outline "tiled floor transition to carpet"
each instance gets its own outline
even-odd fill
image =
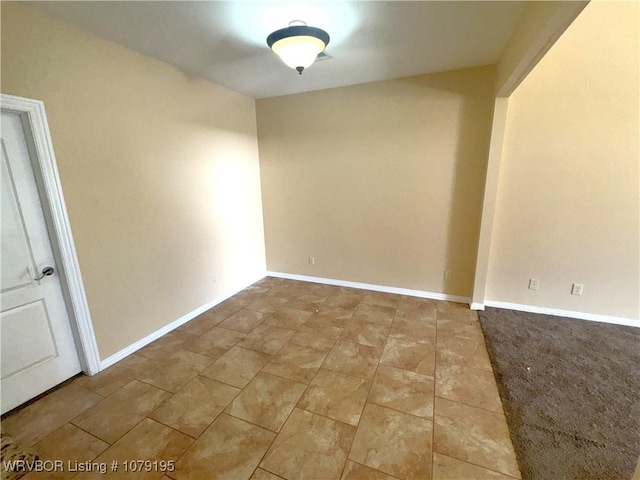
[[[63,460],[64,472],[29,473],[25,478],[62,478],[235,479],[492,479],[521,478],[476,312],[461,304],[267,277],[94,377],[81,376],[4,419],[2,429],[12,435],[14,442],[33,449],[41,459]],[[160,463],[152,464],[149,472],[126,473],[122,464],[136,460],[174,462],[175,470],[162,473]],[[68,471],[75,462],[108,463],[107,474]],[[120,468],[111,470],[114,460],[119,462]]]

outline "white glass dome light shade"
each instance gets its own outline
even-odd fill
[[[313,64],[318,54],[322,52],[325,48],[325,44],[318,38],[310,36],[295,36],[284,38],[276,42],[272,45],[272,49],[283,61],[286,65],[293,69],[300,67],[307,68]]]
[[[283,61],[289,67],[296,70],[301,74],[303,70],[313,64],[319,53],[321,53],[329,42],[329,35],[325,31],[318,28],[308,26],[304,25],[292,25],[286,28],[278,30],[270,34],[267,38],[267,43],[272,49]]]

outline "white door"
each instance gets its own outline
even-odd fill
[[[19,114],[3,110],[1,120],[1,218],[1,272],[0,324],[1,346],[1,412],[6,412],[80,372],[81,368],[61,287],[61,283],[33,170],[25,131]],[[43,270],[50,274],[42,277]]]

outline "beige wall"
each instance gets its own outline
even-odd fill
[[[640,127],[639,114],[639,3],[591,2],[510,98],[487,285],[487,299],[491,300],[637,319],[639,307],[639,200]],[[573,282],[585,284],[583,296],[569,295]],[[527,282],[530,277],[541,279],[540,291],[527,290]]]
[[[494,105],[489,149],[482,202],[482,210],[479,233],[472,297],[470,307],[474,309],[483,309],[484,305],[491,247],[491,242],[499,176],[507,114],[508,102],[508,97],[496,97]]]
[[[496,66],[496,92],[499,97],[509,96],[565,30],[575,19],[588,3],[588,0],[572,0],[570,1],[529,1],[526,5],[522,17],[516,26]]]
[[[528,3],[496,66],[496,94],[488,162],[484,189],[482,213],[479,237],[471,309],[484,308],[493,226],[498,189],[498,183],[505,133],[508,98],[575,19],[589,2],[580,0],[575,1],[553,2],[537,1]]]
[[[268,270],[467,296],[471,294],[484,177],[493,103],[494,69],[486,67],[347,87],[257,101],[257,111]],[[444,269],[452,270],[453,280],[443,281]],[[308,265],[308,256],[315,256],[316,265]]]
[[[221,295],[241,288],[263,274],[265,266],[258,155],[254,101],[110,42],[61,24],[24,6],[2,2],[2,92],[42,100],[46,108],[61,179],[101,355],[103,359]]]

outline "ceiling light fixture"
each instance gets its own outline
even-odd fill
[[[305,22],[297,20],[289,23],[288,27],[276,31],[270,34],[267,38],[267,44],[283,61],[286,65],[302,74],[303,70],[313,64],[319,53],[323,52],[329,42],[330,38],[327,32],[319,28],[307,26]]]

